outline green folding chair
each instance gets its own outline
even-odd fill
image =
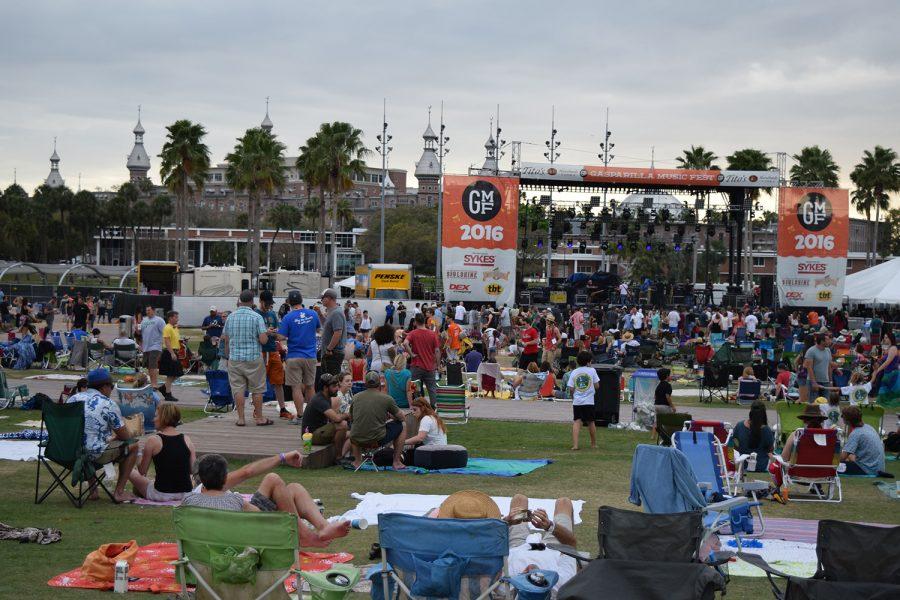
[[[308,574],[294,567],[300,564],[298,533],[298,520],[296,515],[280,512],[234,512],[191,507],[176,507],[173,512],[179,559],[174,562],[184,595],[189,583],[197,586],[195,596],[199,600],[206,598],[221,600],[255,598],[290,598],[283,583],[292,575],[298,575],[297,594],[302,599],[303,595],[299,577],[307,578],[313,590],[313,597],[332,598],[348,594],[359,577],[355,568],[349,565],[336,566],[325,573]]]
[[[437,413],[446,424],[465,424],[468,420],[468,407],[466,403],[466,386],[442,386],[438,385],[436,389],[436,397],[435,408]]]
[[[870,425],[878,434],[883,436],[885,433],[883,429],[885,410],[883,406],[872,404],[859,406],[862,414],[862,418],[863,422]]]
[[[775,403],[776,419],[776,424],[775,429],[776,439],[783,446],[787,439],[788,435],[797,429],[803,428],[807,425],[798,416],[803,412],[806,405],[805,403],[780,401]]]
[[[23,403],[29,396],[29,391],[27,386],[23,385],[10,389],[7,380],[5,371],[0,370],[0,410],[14,406],[17,398]]]
[[[58,404],[54,402],[44,402],[42,408],[41,432],[47,431],[47,439],[40,442],[39,446],[35,487],[35,504],[40,504],[56,489],[62,490],[75,507],[81,508],[92,493],[100,487],[114,501],[113,495],[104,483],[105,473],[101,465],[90,460],[84,444],[84,402],[74,402],[66,404]],[[42,466],[51,475],[51,482],[48,488],[41,493],[40,484]]]

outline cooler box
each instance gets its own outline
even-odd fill
[[[619,422],[620,394],[620,381],[622,373],[622,368],[616,365],[597,364],[593,366],[599,377],[599,388],[595,397],[595,422],[597,426],[605,427],[611,424]]]

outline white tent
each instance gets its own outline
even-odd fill
[[[888,261],[850,275],[846,277],[844,294],[852,304],[900,304],[900,257]]]
[[[355,289],[355,276],[351,276],[343,280],[336,282],[335,285],[337,287],[345,287]]]

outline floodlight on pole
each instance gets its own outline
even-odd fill
[[[375,137],[380,144],[375,150],[381,155],[382,159],[381,203],[380,220],[380,262],[385,263],[385,206],[386,184],[388,175],[387,168],[387,157],[393,148],[387,144],[393,137],[387,133],[388,124],[386,120],[386,97],[383,101],[383,120],[382,133]]]

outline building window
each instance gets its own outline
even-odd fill
[[[753,260],[753,267],[756,268],[761,268],[766,266],[765,259],[764,257],[760,257],[754,256],[752,260]]]

